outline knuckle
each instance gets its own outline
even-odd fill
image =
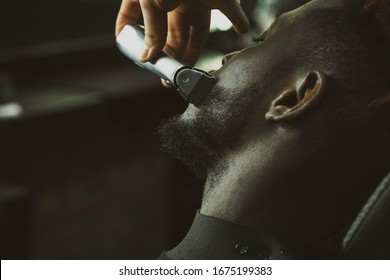
[[[151,42],[156,43],[163,41],[165,41],[165,39],[166,35],[162,34],[153,34],[149,33],[145,35],[145,39]]]
[[[158,49],[163,49],[161,48],[165,45],[166,37],[162,35],[161,35],[150,34],[145,36],[145,44],[150,48],[152,47]]]

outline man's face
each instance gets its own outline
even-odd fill
[[[292,56],[301,47],[301,43],[304,38],[304,26],[302,20],[307,13],[313,12],[322,5],[320,1],[315,1],[307,5],[280,17],[274,23],[261,37],[256,45],[242,50],[235,55],[213,74],[218,80],[217,84],[207,97],[203,105],[198,108],[190,105],[183,114],[165,122],[158,128],[158,133],[161,137],[163,147],[175,157],[191,167],[201,176],[205,176],[208,169],[213,169],[213,173],[218,173],[217,167],[223,169],[223,165],[216,165],[227,153],[239,149],[242,143],[260,135],[266,122],[264,117],[275,94],[281,92],[288,80],[294,79],[297,74],[297,68],[292,62]]]

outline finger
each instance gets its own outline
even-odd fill
[[[198,59],[207,40],[208,34],[209,34],[210,24],[211,11],[206,11],[208,12],[203,12],[196,15],[197,20],[193,22],[191,26],[190,37],[189,42],[187,47],[185,60],[188,65],[194,65],[197,60]]]
[[[165,47],[164,48],[164,52],[170,56],[184,63],[183,58],[185,57],[190,34],[190,18],[189,16],[177,11],[173,11],[168,14],[168,35]]]
[[[147,49],[141,59],[144,62],[149,61],[155,59],[157,55],[161,52],[165,44],[167,35],[167,12],[154,4],[154,1],[141,1],[140,3],[143,13],[145,28],[145,44]]]
[[[235,0],[226,3],[220,7],[219,8],[222,13],[226,15],[226,16],[232,23],[236,32],[242,34],[240,33],[244,33],[248,32],[249,28],[249,21],[241,7],[239,1]]]
[[[116,24],[116,28],[115,33],[117,37],[118,35],[125,25],[129,24],[133,24],[136,23],[141,13],[141,9],[140,5],[138,1],[128,0],[123,0],[117,17]]]

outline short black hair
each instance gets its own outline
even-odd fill
[[[307,71],[319,70],[323,72],[329,79],[330,88],[326,106],[329,113],[327,125],[318,133],[323,133],[320,138],[323,143],[317,143],[327,150],[319,156],[335,168],[343,171],[345,162],[340,160],[340,156],[348,157],[347,161],[356,166],[355,174],[373,174],[379,181],[390,169],[390,40],[386,29],[377,16],[376,10],[368,8],[366,0],[350,0],[345,8],[324,8],[314,13],[310,13],[305,17],[306,35],[302,37],[301,48],[293,58]],[[366,188],[376,187],[375,185],[369,186],[362,182]],[[362,192],[369,189],[360,188]]]
[[[379,25],[385,32],[388,38],[390,39],[390,4],[388,0],[365,0],[363,3],[363,10],[368,13],[372,13],[375,17],[375,18]]]
[[[319,68],[350,92],[355,92],[355,103],[359,98],[366,106],[376,107],[387,104],[390,109],[390,103],[386,104],[390,90],[390,67],[390,37],[387,32],[387,27],[382,20],[378,20],[377,12],[372,3],[377,1],[357,0],[350,0],[347,8],[331,10],[326,8],[315,14],[310,15],[306,18],[310,40],[303,43],[305,46],[296,58],[303,61],[305,68]],[[387,7],[390,3],[386,0]],[[370,7],[367,3],[371,3]]]

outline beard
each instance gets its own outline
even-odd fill
[[[219,86],[215,86],[204,102],[198,109],[191,104],[183,115],[178,115],[167,120],[162,121],[158,127],[156,133],[160,138],[162,150],[167,152],[193,170],[198,177],[202,179],[206,178],[208,170],[212,170],[213,176],[217,176],[223,172],[227,165],[222,164],[221,160],[228,151],[235,150],[244,131],[246,123],[256,105],[253,99],[253,94],[228,91]]]

